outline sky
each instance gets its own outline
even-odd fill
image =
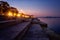
[[[34,15],[38,17],[43,16],[60,16],[60,0],[4,0],[2,1],[7,1],[10,5],[11,6],[17,8],[20,13],[21,11],[25,13],[26,14]]]

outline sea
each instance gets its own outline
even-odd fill
[[[39,17],[40,21],[47,23],[49,29],[53,30],[55,33],[60,34],[60,18],[40,18]]]

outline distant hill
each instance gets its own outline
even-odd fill
[[[60,18],[60,17],[57,17],[48,16],[44,17],[37,17],[40,18]]]

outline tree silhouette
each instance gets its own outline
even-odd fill
[[[0,2],[0,12],[3,13],[7,12],[9,9],[9,4],[7,2],[1,1]]]

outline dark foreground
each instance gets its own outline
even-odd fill
[[[8,21],[5,26],[6,28],[2,28],[2,26],[1,27],[2,29],[0,29],[0,40],[56,40],[58,38],[56,37],[56,39],[52,37],[52,38],[49,36],[48,35],[50,35],[51,33],[53,33],[52,35],[55,36],[53,35],[54,33],[53,32],[49,32],[50,30],[47,30],[47,24],[40,21],[40,20],[37,19],[30,19],[29,21],[19,22],[18,21],[15,21],[12,24],[10,22],[11,26],[9,25],[6,27],[7,23],[9,23]],[[3,23],[2,21],[1,23]],[[16,23],[15,23],[16,22]],[[4,26],[3,26],[4,27]],[[57,35],[56,36],[57,36]],[[58,39],[59,40],[59,39]]]

